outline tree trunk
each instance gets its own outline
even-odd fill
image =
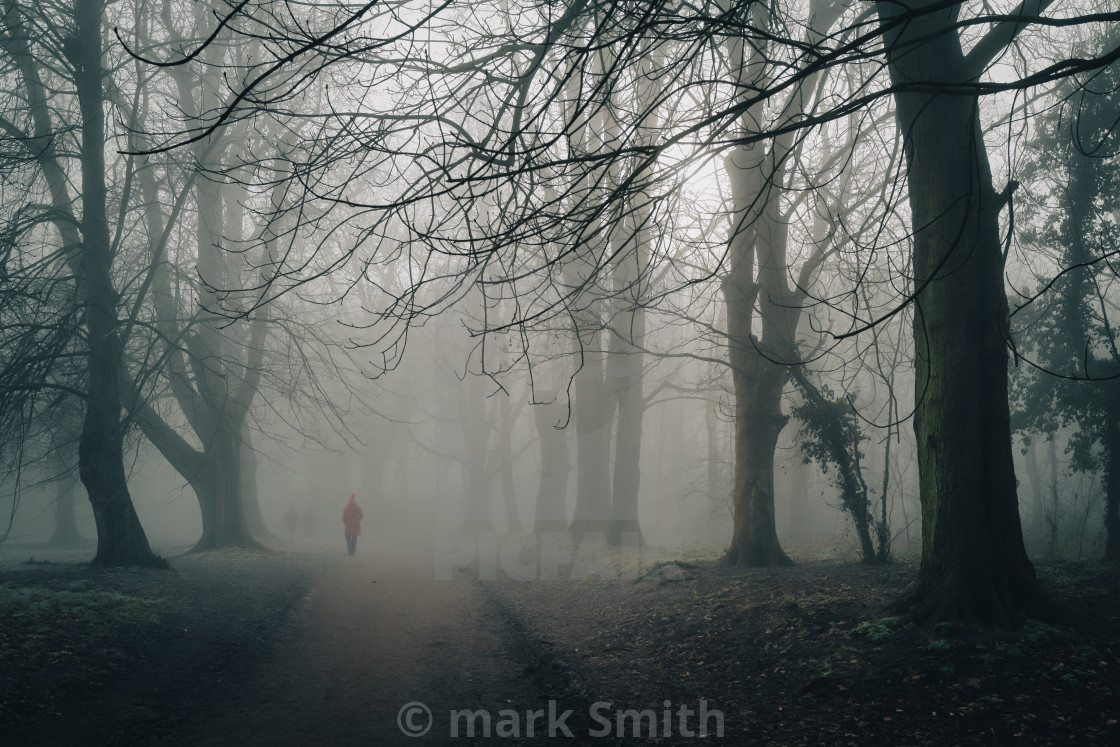
[[[241,492],[242,482],[242,444],[238,435],[224,425],[208,441],[201,472],[190,482],[199,500],[202,522],[202,535],[191,551],[196,552],[231,547],[254,548],[263,547],[252,536],[245,514]]]
[[[617,546],[622,545],[631,546],[641,543],[641,532],[638,517],[638,502],[640,482],[640,456],[645,405],[641,385],[641,373],[637,372],[625,386],[616,390],[618,418],[615,438],[613,488],[611,515],[607,528],[608,543]],[[640,357],[632,365],[641,366]]]
[[[576,474],[576,503],[570,529],[577,539],[587,532],[605,532],[608,527],[611,501],[610,490],[611,419],[606,416],[600,365],[595,371],[577,373],[575,388]]]
[[[233,430],[223,427],[225,420],[218,420],[215,429],[205,433],[206,451],[196,450],[181,436],[161,419],[147,403],[141,402],[135,405],[133,414],[145,435],[182,477],[188,481],[199,502],[203,533],[191,552],[230,547],[262,548],[250,531],[241,500],[242,476],[242,449],[247,448]]]
[[[582,347],[583,366],[575,375],[574,421],[576,436],[577,495],[571,530],[577,541],[585,532],[606,532],[611,510],[610,456],[611,450],[612,414],[608,404],[605,387],[603,354],[601,350],[601,331],[596,327],[590,331],[580,330],[579,335]],[[576,317],[587,320],[588,326],[599,324],[597,312],[592,316],[585,313]]]
[[[888,423],[884,445],[884,460],[883,473],[880,491],[880,516],[877,526],[877,561],[881,564],[885,564],[891,561],[891,532],[888,517],[888,499],[890,484],[891,446],[892,432],[896,425],[892,425],[894,421],[893,394],[893,372],[892,379],[888,384],[892,391],[891,404],[888,409]]]
[[[871,537],[870,526],[870,507],[868,504],[868,512],[861,514],[857,513],[853,515],[853,520],[860,545],[861,553],[861,562],[868,565],[874,565],[880,562],[879,557],[875,551],[874,545]],[[866,496],[862,499],[866,503]]]
[[[489,495],[490,477],[488,473],[487,450],[490,439],[491,425],[486,418],[485,395],[480,377],[471,375],[461,382],[456,389],[464,450],[462,469],[465,494],[465,515],[463,531],[472,534],[493,531],[493,524],[490,513]]]
[[[807,466],[803,453],[797,448],[788,463],[790,474],[790,495],[789,500],[790,522],[790,534],[796,541],[807,543],[811,540],[811,520],[808,490]]]
[[[1048,490],[1049,506],[1046,516],[1047,529],[1049,538],[1049,553],[1050,557],[1056,557],[1058,552],[1059,526],[1061,515],[1059,508],[1059,499],[1060,495],[1058,475],[1057,434],[1055,432],[1047,442],[1047,452],[1049,472]]]
[[[734,485],[733,489],[735,504],[732,542],[724,559],[731,564],[752,567],[792,565],[792,561],[786,556],[778,541],[775,517],[773,456],[781,429],[780,420],[772,419],[758,424],[747,419],[750,415],[737,415],[735,427],[736,456]]]
[[[635,290],[644,260],[643,238],[637,238],[638,246],[615,261],[615,280],[623,303],[630,306],[616,315],[616,324],[611,341],[607,372],[607,382],[613,393],[617,414],[614,442],[614,466],[610,517],[606,528],[608,544],[616,546],[641,544],[641,532],[638,517],[638,503],[640,484],[640,461],[645,408],[643,367],[644,355],[641,351],[645,335],[645,314]],[[639,220],[648,216],[649,210],[645,207],[639,211]],[[640,231],[636,234],[640,237],[646,232]]]
[[[79,291],[83,300],[89,348],[86,410],[79,446],[79,471],[93,509],[98,533],[98,548],[92,564],[102,566],[138,565],[164,567],[168,564],[152,552],[131,500],[124,469],[122,407],[120,398],[123,357],[117,321],[117,296],[112,281],[113,258],[106,210],[104,114],[102,92],[101,43],[103,0],[75,0],[76,37],[75,79],[82,119],[81,167],[82,172],[81,269]]]
[[[758,215],[752,221],[742,204],[748,191],[741,188],[736,196],[738,227],[731,240],[731,270],[722,285],[727,312],[729,358],[734,384],[734,418],[733,537],[724,560],[735,565],[756,567],[791,565],[791,561],[781,548],[776,529],[774,485],[774,461],[778,438],[788,419],[781,411],[781,395],[789,376],[788,369],[759,352],[760,343],[751,333],[759,287],[753,280],[755,245],[759,235]],[[762,322],[774,336],[772,318]],[[728,158],[733,183],[736,169]]]
[[[188,178],[197,208],[195,234],[197,252],[196,271],[199,278],[197,308],[188,311],[189,323],[179,324],[182,317],[166,256],[166,238],[182,204],[176,204],[168,217],[160,213],[161,202],[152,170],[146,166],[137,172],[145,196],[147,228],[153,251],[153,295],[157,312],[157,323],[164,341],[181,340],[186,352],[172,346],[167,356],[171,392],[203,449],[198,452],[174,432],[159,415],[134,393],[132,408],[146,435],[196,492],[204,527],[195,551],[228,547],[262,547],[252,536],[252,526],[266,532],[255,497],[255,475],[243,475],[244,466],[256,467],[248,446],[242,443],[248,413],[257,392],[268,321],[261,310],[251,318],[234,321],[235,328],[218,311],[221,307],[220,289],[238,287],[242,278],[227,265],[222,242],[239,243],[242,238],[245,211],[222,174],[222,143],[216,133],[194,145],[193,154],[198,172]],[[224,45],[208,45],[203,53],[207,62],[199,79],[184,67],[172,70],[182,107],[189,117],[198,118],[218,104]],[[272,262],[273,225],[260,237],[265,246],[262,268]],[[242,359],[230,341],[241,333],[249,348]],[[205,7],[195,7],[195,19],[201,26],[209,21]],[[272,188],[272,209],[279,211],[281,187]],[[254,505],[246,506],[242,490],[251,489]]]
[[[638,510],[643,423],[646,406],[644,388],[645,305],[647,301],[642,292],[646,279],[648,259],[654,236],[653,196],[639,189],[627,200],[623,215],[615,217],[614,250],[611,262],[614,302],[623,306],[614,317],[607,372],[608,383],[613,392],[617,408],[611,512],[607,533],[609,543],[615,546],[632,546],[642,544]],[[657,48],[645,48],[637,64],[634,107],[639,113],[637,136],[639,147],[650,147],[655,143],[659,126],[657,102],[660,86],[658,79],[664,60],[664,54]],[[612,116],[608,139],[618,134],[618,120]],[[618,174],[612,172],[612,179],[617,182]]]
[[[1104,512],[1105,544],[1104,559],[1107,563],[1120,564],[1120,415],[1115,391],[1107,391],[1113,387],[1107,387],[1106,392],[1104,412],[1106,421],[1104,449],[1106,453],[1105,482],[1105,508]]]
[[[1023,544],[1012,461],[1006,342],[1008,312],[998,229],[999,202],[993,189],[976,96],[937,94],[938,88],[970,80],[980,73],[970,73],[955,31],[946,31],[954,13],[945,10],[918,16],[884,33],[892,82],[897,86],[919,85],[921,90],[895,92],[898,123],[904,139],[914,234],[913,265],[915,289],[916,409],[915,421],[922,514],[922,560],[918,578],[900,603],[913,620],[935,619],[1008,625],[1049,611]],[[907,3],[876,3],[882,20],[931,3],[914,1]]]
[[[1037,453],[1038,434],[1034,434],[1031,439],[1029,444],[1024,451],[1024,460],[1032,497],[1031,532],[1035,541],[1042,535],[1046,512],[1043,490],[1044,486],[1044,480],[1042,476]]]
[[[275,536],[266,528],[260,508],[257,475],[259,464],[259,459],[256,451],[252,448],[247,429],[242,430],[240,477],[240,492],[246,526],[251,537],[262,540]]]
[[[196,269],[203,283],[200,293],[196,333],[187,338],[201,418],[196,432],[203,446],[203,466],[197,475],[188,478],[198,497],[202,519],[202,534],[193,552],[230,547],[260,547],[249,532],[241,494],[242,445],[240,437],[248,407],[237,401],[236,392],[242,377],[228,344],[219,329],[226,322],[213,311],[221,306],[215,290],[228,286],[231,280],[221,246],[224,241],[236,241],[242,228],[226,218],[228,212],[223,205],[223,184],[214,177],[204,177],[195,181],[195,194],[198,212],[196,231],[197,256]],[[201,144],[195,149],[200,168],[220,169],[221,165],[213,156],[209,144]],[[203,94],[217,90],[216,83],[204,76]]]
[[[509,396],[501,395],[498,403],[499,414],[498,440],[496,446],[498,467],[502,489],[503,502],[509,533],[520,533],[523,527],[517,502],[514,479],[512,445],[514,422],[512,403]]]
[[[781,412],[781,393],[787,376],[784,368],[765,362],[751,346],[749,330],[741,327],[744,315],[737,304],[750,303],[739,288],[724,282],[724,293],[728,300],[728,337],[735,392],[733,511],[733,538],[725,557],[726,562],[739,566],[762,567],[792,565],[781,547],[776,532],[774,490],[774,457],[779,436],[787,420]]]
[[[565,433],[555,427],[560,420],[559,403],[555,401],[556,392],[544,391],[539,394],[543,403],[533,406],[534,421],[538,435],[541,468],[534,523],[534,533],[567,531],[569,526],[566,504],[568,475],[570,470]]]
[[[80,532],[77,525],[76,505],[77,501],[76,495],[77,481],[71,477],[67,477],[57,483],[58,487],[55,509],[55,530],[49,542],[52,546],[70,546],[86,544],[87,540]]]
[[[619,216],[615,215],[594,217],[575,240],[561,266],[561,278],[566,292],[571,294],[573,328],[572,353],[577,367],[569,393],[574,389],[574,398],[570,398],[576,435],[576,500],[570,529],[577,540],[587,532],[606,532],[611,514],[611,438],[613,427],[613,412],[608,399],[604,353],[603,289],[598,282],[609,252],[609,230]],[[593,114],[582,108],[566,112],[570,124],[569,151],[576,156],[592,156],[609,137],[607,131],[617,133],[618,122],[608,106]],[[597,199],[598,178],[591,169],[577,176],[568,198],[574,208],[589,199]],[[605,74],[611,50],[601,48],[591,61],[590,74],[593,79]],[[569,77],[565,105],[571,107],[580,99],[581,74]],[[609,182],[617,184],[618,168],[611,168]]]
[[[1058,303],[1059,323],[1054,340],[1049,342],[1053,362],[1057,367],[1068,361],[1074,361],[1086,367],[1084,374],[1098,376],[1103,372],[1114,372],[1120,364],[1120,351],[1107,321],[1110,314],[1105,302],[1105,295],[1084,268],[1094,262],[1096,253],[1091,246],[1098,231],[1095,224],[1096,202],[1105,180],[1097,169],[1108,161],[1080,153],[1078,148],[1067,145],[1066,164],[1068,176],[1065,188],[1061,193],[1064,216],[1060,234],[1067,244],[1063,259],[1063,266],[1083,269],[1062,276]],[[1120,495],[1120,406],[1115,399],[1118,393],[1112,381],[1106,379],[1099,382],[1080,382],[1076,385],[1080,391],[1072,395],[1082,401],[1094,401],[1100,405],[1085,410],[1084,405],[1075,408],[1077,424],[1083,433],[1095,432],[1102,451],[1105,498],[1104,515],[1105,541],[1104,560],[1110,563],[1120,562],[1120,516],[1117,511]],[[1086,132],[1110,127],[1112,112],[1102,118],[1094,107],[1078,114],[1077,131]],[[1086,357],[1094,336],[1103,337],[1108,341],[1109,354]],[[1094,311],[1091,299],[1099,299],[1102,308]],[[1105,321],[1103,325],[1092,322],[1094,318]]]
[[[728,250],[728,273],[722,284],[727,313],[729,358],[733,374],[735,402],[735,476],[733,484],[734,535],[725,560],[740,565],[786,565],[791,563],[777,540],[774,504],[774,457],[778,437],[788,418],[781,412],[781,396],[789,375],[788,367],[797,363],[795,336],[804,301],[804,289],[824,256],[824,242],[815,247],[800,269],[797,288],[790,288],[788,274],[792,266],[787,255],[789,216],[782,214],[781,196],[800,145],[794,141],[792,129],[770,140],[736,148],[724,161],[732,193],[732,227]],[[775,72],[766,41],[733,36],[726,39],[731,72],[740,88],[740,131],[750,137],[771,127],[771,101],[756,100],[747,104],[748,92],[767,89]],[[813,0],[805,33],[807,43],[818,44],[846,7],[847,3]],[[802,116],[820,74],[819,70],[803,78],[791,92],[780,115],[790,124]],[[751,22],[759,29],[769,28],[773,22],[768,4],[756,2],[750,6]],[[753,337],[756,306],[761,329],[760,338]]]
[[[720,437],[718,423],[718,402],[710,393],[704,404],[705,413],[706,457],[705,461],[706,481],[706,492],[709,499],[715,501],[721,498],[720,462],[722,456],[720,452]]]

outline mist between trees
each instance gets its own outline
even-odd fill
[[[382,525],[423,531],[601,533],[612,545],[637,534],[654,543],[697,541],[726,547],[726,562],[752,567],[790,564],[790,555],[836,548],[877,564],[900,552],[921,553],[921,571],[900,608],[913,617],[1004,623],[1057,614],[1038,587],[1024,537],[1034,551],[1120,559],[1120,359],[1115,342],[1119,13],[1107,2],[799,2],[333,3],[138,0],[5,3],[0,38],[4,98],[0,115],[0,409],[5,498],[12,514],[55,513],[59,542],[77,539],[75,483],[84,485],[96,526],[96,564],[162,564],[144,529],[202,549],[258,546],[290,505],[331,516],[357,490]]]

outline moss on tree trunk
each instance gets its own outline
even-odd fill
[[[884,35],[893,83],[903,89],[895,93],[898,123],[904,139],[913,225],[914,327],[916,353],[916,432],[922,514],[922,560],[918,578],[900,604],[913,620],[948,620],[1001,625],[1015,625],[1025,617],[1047,617],[1051,611],[1024,548],[1018,510],[1010,428],[1006,340],[1008,314],[998,222],[1001,201],[994,190],[975,95],[943,93],[950,85],[972,79],[956,32],[944,30],[953,20],[949,11],[919,15]],[[887,20],[907,8],[879,2],[880,15]],[[924,9],[926,2],[911,2],[912,8]]]

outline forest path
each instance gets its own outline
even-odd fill
[[[525,668],[511,661],[502,622],[489,610],[476,585],[458,573],[450,580],[436,580],[432,561],[417,554],[405,556],[363,549],[360,541],[356,556],[342,556],[313,590],[258,665],[245,688],[173,740],[175,744],[210,745],[351,745],[444,744],[451,741],[448,715],[451,709],[486,708],[493,714],[532,690],[521,674]],[[404,735],[398,724],[398,712],[410,702],[422,703],[434,717],[430,731],[418,739]],[[409,723],[419,730],[429,723],[428,713],[418,706]]]

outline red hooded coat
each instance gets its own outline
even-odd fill
[[[345,527],[345,536],[358,536],[361,534],[360,523],[363,517],[363,513],[360,507],[356,503],[356,495],[352,494],[349,502],[345,508],[342,516]]]

